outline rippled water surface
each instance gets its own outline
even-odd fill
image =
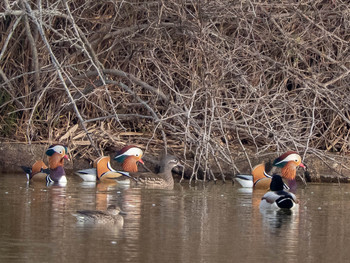
[[[82,183],[78,178],[71,176],[67,185],[63,187],[54,185],[48,187],[40,183],[28,185],[24,175],[2,174],[0,178],[0,262],[234,262],[346,262],[350,257],[350,230],[348,223],[350,216],[350,186],[329,184],[309,185],[305,188],[299,187],[297,194],[300,200],[300,209],[292,214],[280,213],[260,213],[259,202],[263,192],[253,192],[245,191],[232,184],[212,183],[200,184],[190,187],[185,183],[181,185],[177,184],[173,190],[148,190],[115,185],[95,184]],[[124,216],[124,227],[111,225],[80,225],[72,215],[76,210],[89,209],[105,210],[109,204],[117,204],[128,214]]]

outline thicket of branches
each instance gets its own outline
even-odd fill
[[[124,143],[140,145],[149,152],[165,149],[179,153],[184,159],[193,160],[194,171],[199,168],[208,172],[214,162],[219,171],[228,165],[238,172],[234,159],[238,152],[245,154],[248,148],[259,154],[274,151],[296,150],[304,156],[311,153],[327,162],[327,152],[339,152],[345,157],[350,149],[349,135],[350,129],[350,51],[350,7],[346,1],[337,0],[283,1],[172,0],[164,1],[125,1],[61,0],[51,1],[5,0],[0,3],[0,81],[0,120],[2,140],[37,142],[65,142],[74,155],[95,156],[103,150],[119,148]]]

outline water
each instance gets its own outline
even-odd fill
[[[299,187],[297,195],[300,200],[300,210],[292,214],[260,213],[258,205],[263,192],[247,192],[231,184],[213,183],[201,184],[191,187],[186,184],[176,184],[174,190],[153,190],[130,188],[116,185],[90,184],[82,183],[78,178],[71,176],[66,187],[54,186],[49,187],[39,183],[27,185],[25,175],[1,174],[0,179],[0,262],[197,262],[342,262],[350,259],[350,231],[347,225],[350,217],[350,185],[317,184],[309,185],[304,189]],[[118,204],[126,213],[123,228],[109,225],[82,225],[77,223],[71,213],[82,209],[105,210],[109,204]]]

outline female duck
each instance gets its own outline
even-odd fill
[[[60,145],[51,145],[46,152],[47,157],[48,155],[49,166],[48,168],[42,160],[36,161],[31,167],[21,166],[25,172],[28,180],[33,181],[45,181],[48,183],[57,182],[66,184],[67,180],[64,168],[64,159],[69,160],[67,153],[67,147]]]
[[[281,176],[279,175],[273,175],[271,182],[270,189],[270,191],[265,194],[262,198],[260,204],[260,209],[278,210],[282,209],[289,210],[295,209],[298,205],[297,199],[295,195],[292,193],[288,192],[284,190],[284,184]]]
[[[122,215],[126,214],[126,213],[120,210],[120,208],[114,205],[109,205],[106,211],[92,210],[83,210],[77,211],[72,215],[76,217],[76,218],[78,222],[82,223],[103,224],[116,224],[123,227],[124,219]]]
[[[148,172],[142,173],[130,173],[131,176],[135,178],[137,186],[138,185],[144,186],[148,188],[165,189],[172,189],[174,185],[174,180],[172,174],[172,169],[175,167],[183,167],[175,156],[171,155],[165,155],[162,159],[159,165],[160,166],[158,174]]]

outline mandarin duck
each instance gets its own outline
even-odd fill
[[[109,205],[106,211],[94,210],[84,210],[76,211],[76,213],[71,214],[76,217],[76,218],[79,223],[106,224],[116,224],[120,226],[123,226],[124,220],[123,216],[121,216],[127,214],[120,209],[120,208],[114,205]]]
[[[159,166],[159,172],[156,174],[151,172],[137,173],[129,173],[136,181],[136,185],[144,186],[148,188],[161,189],[172,189],[174,185],[174,180],[172,174],[172,169],[175,167],[183,167],[175,156],[171,155],[166,155],[161,159]]]
[[[130,172],[138,172],[137,162],[138,163],[139,162],[142,164],[144,164],[143,160],[141,159],[143,155],[143,151],[139,148],[138,147],[133,145],[129,145],[124,147],[115,154],[114,160],[122,164],[123,171]]]
[[[36,161],[31,167],[21,166],[25,173],[29,181],[44,181],[48,184],[55,182],[62,183],[66,183],[67,180],[64,168],[64,159],[69,160],[67,153],[68,149],[64,146],[56,144],[57,145],[52,145],[47,149],[46,154],[48,157],[49,166],[48,168],[42,160]]]
[[[300,155],[296,152],[292,151],[289,151],[276,158],[273,163],[273,166],[281,168],[281,176],[288,181],[288,184],[284,184],[286,189],[293,188],[295,191],[296,184],[295,180],[296,174],[296,168],[299,166],[306,169],[305,165],[301,163],[301,159]],[[266,173],[265,168],[265,164],[263,163],[255,166],[252,170],[252,175],[236,175],[235,180],[243,187],[253,187],[257,189],[268,189],[270,185],[272,177]]]
[[[271,180],[270,189],[271,190],[266,193],[265,193],[261,200],[260,205],[260,209],[265,210],[274,210],[287,209],[291,210],[297,208],[298,206],[298,202],[296,196],[292,193],[289,192],[284,189],[284,183],[281,176],[279,175],[273,175]]]
[[[76,171],[75,174],[82,178],[85,181],[92,182],[101,181],[114,180],[122,176],[126,176],[129,177],[129,172],[117,171],[112,168],[110,164],[110,157],[108,156],[102,156],[94,161],[93,166],[93,168],[85,169]]]

